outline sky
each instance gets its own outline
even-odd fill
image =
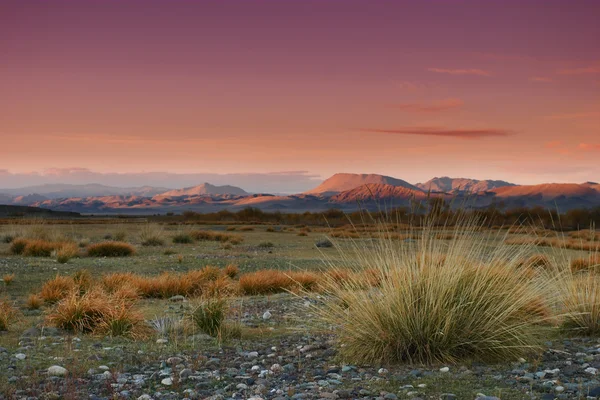
[[[238,0],[201,1],[181,0],[0,0],[0,188],[49,181],[73,182],[86,179],[124,186],[160,184],[178,188],[196,178],[213,177],[219,183],[241,182],[250,192],[274,186],[268,180],[277,175],[281,192],[302,191],[336,172],[379,173],[417,183],[438,176],[501,179],[521,184],[600,181],[600,1],[590,0],[472,0],[397,0]]]

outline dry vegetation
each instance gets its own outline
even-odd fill
[[[91,245],[87,247],[87,255],[93,257],[125,257],[134,255],[136,251],[134,247],[130,243],[111,241],[103,242]]]

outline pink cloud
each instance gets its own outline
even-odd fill
[[[431,72],[448,74],[455,75],[467,75],[484,76],[489,77],[493,75],[489,72],[484,70],[478,69],[453,69],[433,68],[426,69]]]
[[[581,143],[580,143],[578,147],[579,149],[587,151],[596,151],[600,150],[600,144]]]
[[[392,107],[398,109],[405,111],[421,113],[441,112],[462,107],[464,103],[461,99],[455,98],[450,98],[444,100],[433,102],[429,104],[407,103],[399,104]]]
[[[559,70],[557,74],[566,75],[574,75],[591,74],[595,74],[600,73],[600,65],[595,65],[597,66],[590,66]]]
[[[533,76],[535,77],[531,77],[528,79],[532,82],[541,83],[548,83],[553,82],[553,79],[545,77],[537,76]]]
[[[544,118],[553,120],[574,119],[578,119],[596,117],[600,116],[600,112],[598,111],[593,111],[591,112],[584,112],[566,113],[562,113],[545,116]]]
[[[430,136],[451,137],[465,139],[478,139],[486,137],[502,137],[507,136],[511,133],[509,131],[497,129],[453,129],[429,127],[404,127],[406,128],[392,129],[383,129],[369,128],[361,129],[362,132],[379,133],[389,134],[410,135]]]

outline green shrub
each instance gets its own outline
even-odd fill
[[[203,301],[192,311],[191,318],[195,326],[200,329],[200,331],[214,337],[219,337],[221,334],[221,330],[225,317],[227,303],[222,299],[210,298]]]

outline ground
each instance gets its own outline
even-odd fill
[[[244,272],[265,268],[317,270],[324,267],[323,254],[336,258],[336,248],[316,248],[315,243],[327,233],[314,228],[309,231],[300,227],[274,227],[276,232],[268,232],[265,225],[254,225],[250,231],[238,226],[230,233],[244,236],[244,242],[229,248],[218,242],[199,242],[192,244],[173,244],[168,241],[162,246],[141,246],[137,237],[140,224],[122,222],[118,224],[66,224],[45,226],[83,241],[97,242],[119,230],[127,230],[127,240],[135,244],[139,254],[125,258],[75,258],[62,265],[50,257],[22,257],[8,254],[9,244],[0,244],[0,275],[15,274],[13,282],[2,287],[3,295],[20,306],[22,316],[8,331],[0,333],[0,398],[37,399],[69,398],[76,399],[120,398],[161,399],[197,398],[330,399],[342,398],[425,399],[473,399],[486,396],[508,399],[536,399],[600,397],[600,382],[596,376],[600,366],[600,343],[592,338],[549,337],[542,354],[532,354],[529,358],[490,365],[473,362],[444,365],[351,365],[339,356],[330,327],[317,324],[312,305],[317,299],[286,293],[272,295],[232,298],[229,318],[242,326],[242,338],[220,341],[198,332],[157,333],[144,340],[78,335],[49,327],[45,324],[45,310],[28,311],[23,306],[28,295],[39,290],[42,283],[58,274],[69,275],[80,269],[88,269],[94,275],[125,271],[153,275],[163,272],[182,272],[210,265],[222,267],[234,263]],[[170,317],[184,318],[194,303],[193,299],[178,301],[146,299],[140,305],[146,319]],[[48,367],[57,366],[67,369],[64,376],[49,376]],[[164,225],[165,237],[181,232],[181,227]],[[201,229],[225,231],[226,225],[205,226]],[[268,310],[272,317],[264,319],[263,314]],[[266,242],[273,243],[272,247],[260,246]],[[299,231],[306,231],[306,236],[298,236]]]

